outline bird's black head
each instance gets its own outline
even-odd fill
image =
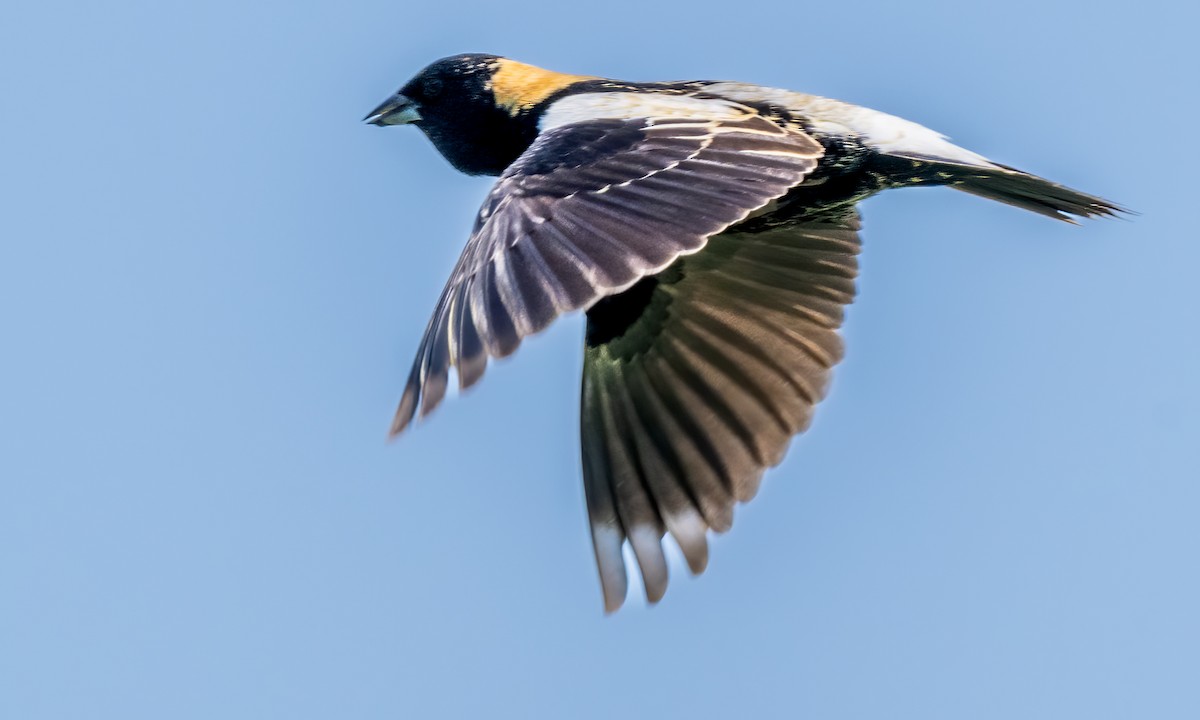
[[[454,167],[468,174],[499,174],[528,147],[536,136],[538,111],[545,101],[571,85],[592,78],[551,72],[496,56],[484,54],[461,54],[436,61],[424,69],[366,117],[365,121],[379,126],[413,124],[420,128]]]

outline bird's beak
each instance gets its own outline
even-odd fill
[[[364,122],[380,126],[409,124],[421,119],[416,103],[402,94],[396,93],[373,110],[364,118]]]

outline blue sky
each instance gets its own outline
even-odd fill
[[[4,91],[0,239],[0,710],[2,718],[757,718],[1192,718],[1200,716],[1200,409],[1195,172],[1194,12],[1174,3],[999,3],[655,4],[215,2],[7,3],[0,31]],[[714,548],[708,573],[694,581],[677,572],[665,602],[604,617],[587,537],[578,462],[577,412],[582,320],[565,319],[394,445],[383,439],[419,336],[490,180],[457,175],[415,130],[362,127],[358,119],[428,61],[465,50],[497,53],[560,70],[634,79],[732,78],[838,97],[924,122],[978,152],[1138,209],[1140,217],[1072,227],[948,190],[897,191],[866,203],[861,295],[847,318],[848,356],[815,423]]]

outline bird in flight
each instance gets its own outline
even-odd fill
[[[738,82],[633,82],[558,73],[489,54],[462,54],[428,65],[364,119],[375,126],[415,124],[462,173],[500,176],[474,221],[474,227],[424,333],[392,427],[393,437],[435,409],[444,397],[452,367],[461,389],[478,383],[490,357],[505,357],[560,315],[581,309],[587,312],[581,406],[582,459],[586,501],[606,613],[623,605],[628,582],[623,549],[629,543],[651,604],[662,598],[669,579],[662,541],[670,533],[694,575],[708,563],[707,533],[729,530],[735,505],[755,496],[763,472],[781,461],[792,437],[807,428],[844,349],[838,331],[855,291],[860,222],[856,204],[888,188],[943,185],[1055,218],[1112,216],[1123,210],[1110,202],[988,160],[913,122],[841,101]]]

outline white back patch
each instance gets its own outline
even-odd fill
[[[993,165],[985,157],[951,143],[941,134],[914,122],[882,112],[819,96],[737,82],[719,82],[705,86],[705,91],[738,101],[771,103],[789,109],[808,120],[813,130],[831,135],[858,135],[870,146],[879,151],[888,154],[925,156],[962,164],[989,166]]]
[[[734,102],[715,99],[701,99],[688,96],[633,92],[598,92],[567,96],[551,104],[539,122],[539,130],[543,131],[573,123],[599,119],[629,119],[645,117],[665,118],[670,117],[723,120],[735,120],[744,118],[751,114],[748,109]]]

